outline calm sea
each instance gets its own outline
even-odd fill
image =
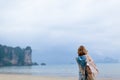
[[[68,64],[64,65],[52,65],[40,66],[42,65],[36,66],[21,66],[17,67],[19,66],[5,67],[0,67],[0,73],[3,74],[1,73],[8,74],[26,74],[42,76],[66,76],[64,77],[69,76],[78,77],[78,68],[77,64]],[[113,78],[120,78],[120,63],[113,63],[115,64],[110,63],[106,63],[102,64],[104,63],[100,63],[98,64],[97,65],[99,70],[99,74],[98,77],[104,77],[108,78],[106,77]]]

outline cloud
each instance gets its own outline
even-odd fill
[[[88,0],[74,0],[76,1],[70,0],[19,0],[14,0],[10,1],[8,0],[4,1],[0,0],[0,40],[2,44],[18,46],[17,45],[23,46],[30,45],[36,50],[41,50],[46,48],[46,46],[51,49],[56,46],[59,50],[59,46],[63,46],[65,50],[67,48],[73,49],[72,48],[76,49],[80,44],[84,44],[91,52],[96,53],[96,52],[101,55],[105,53],[106,53],[107,56],[110,52],[111,56],[115,50],[115,54],[119,54],[117,52],[119,49],[120,45],[119,40],[120,42],[120,22],[119,24],[120,16],[119,17],[120,11],[119,9],[120,5],[120,1],[116,0],[105,0],[107,1],[102,0],[98,1],[94,0],[86,1]]]
[[[119,1],[112,1],[114,0],[108,1],[97,1],[93,0],[89,1],[79,0],[74,1],[70,0],[69,1],[61,0],[63,1],[49,0],[44,0],[46,1],[40,0],[34,0],[36,1],[30,0],[24,0],[18,1],[20,0],[14,1],[15,0],[11,1],[13,2],[7,3],[7,5],[3,8],[2,13],[1,13],[5,23],[6,22],[10,26],[16,25],[15,26],[19,25],[24,26],[28,25],[31,26],[37,26],[41,27],[50,26],[63,26],[70,27],[71,23],[72,25],[78,23],[80,23],[77,25],[82,26],[88,24],[100,24],[107,25],[111,24],[108,22],[112,22],[114,20],[114,23],[117,22],[119,21],[114,18],[120,19],[118,18],[117,18],[120,12],[118,9],[119,9]],[[5,2],[4,3],[5,5]],[[115,15],[116,14],[118,15]]]

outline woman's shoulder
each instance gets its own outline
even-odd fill
[[[88,61],[93,61],[93,59],[89,56],[91,55],[86,54],[86,57]]]
[[[85,56],[89,58],[91,58],[90,55],[86,54]]]
[[[86,55],[81,55],[83,56],[78,56],[78,58],[86,58]]]

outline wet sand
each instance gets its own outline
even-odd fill
[[[49,76],[40,76],[30,75],[26,75],[12,74],[0,74],[0,80],[78,80],[78,78],[76,77],[63,77]],[[115,80],[117,79],[105,78],[99,78],[97,79],[95,80]],[[120,79],[118,79],[116,80],[120,80]]]

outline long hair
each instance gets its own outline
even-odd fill
[[[83,45],[81,45],[78,49],[78,55],[80,56],[88,54],[87,53],[87,51]]]

